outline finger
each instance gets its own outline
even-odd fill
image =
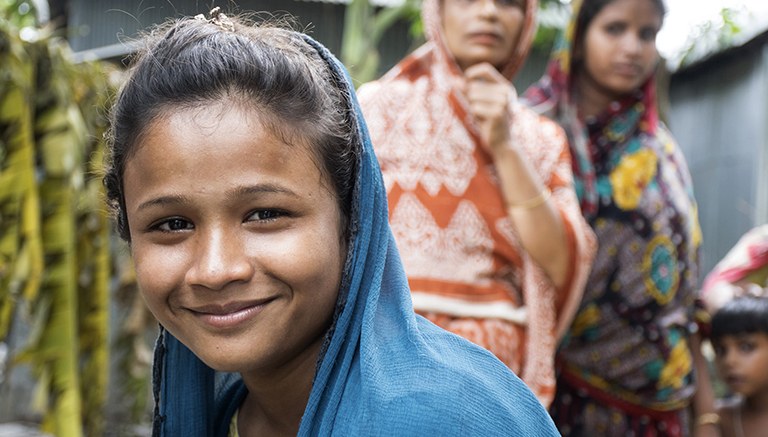
[[[467,98],[470,102],[478,101],[479,102],[484,102],[501,106],[506,106],[509,101],[509,93],[507,89],[503,87],[496,87],[492,88],[482,87],[469,87],[466,94]]]
[[[469,67],[465,72],[465,78],[469,81],[483,81],[495,83],[499,83],[508,82],[490,63],[481,63]]]
[[[469,97],[471,95],[479,98],[482,97],[491,99],[506,100],[509,93],[509,87],[505,85],[493,83],[472,81],[468,83],[466,88],[466,92]]]
[[[467,101],[470,106],[475,105],[473,104],[483,105],[494,111],[492,112],[502,113],[506,111],[509,104],[506,94],[502,91],[492,94],[480,92],[470,92],[467,96]]]
[[[469,108],[469,110],[478,121],[482,121],[500,119],[503,117],[504,113],[497,104],[490,104],[483,102],[471,102]]]

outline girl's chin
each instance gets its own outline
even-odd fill
[[[203,358],[198,355],[199,358],[209,367],[218,372],[233,373],[241,373],[247,366],[246,364],[233,360],[230,356],[228,360],[223,357],[209,357]]]

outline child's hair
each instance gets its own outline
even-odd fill
[[[760,297],[748,295],[735,298],[725,303],[714,315],[711,322],[711,339],[717,339],[727,335],[733,335],[745,333],[768,333],[768,297]]]
[[[199,108],[217,101],[227,101],[256,111],[265,127],[291,145],[308,146],[322,173],[328,177],[340,205],[342,237],[347,239],[359,145],[354,140],[356,128],[350,111],[349,96],[341,82],[314,48],[297,32],[271,25],[256,25],[243,18],[227,17],[216,9],[209,20],[200,16],[171,21],[154,29],[142,39],[145,47],[134,55],[131,69],[112,110],[109,140],[110,152],[104,180],[108,201],[116,216],[118,232],[123,239],[130,242],[130,235],[125,208],[123,177],[126,162],[132,155],[150,125],[159,118],[177,109]]]
[[[614,2],[616,0],[584,0],[579,13],[576,23],[576,32],[574,40],[575,47],[580,45],[583,41],[585,33],[592,21],[604,7]],[[652,0],[654,4],[657,8],[662,21],[666,13],[666,7],[663,0]]]

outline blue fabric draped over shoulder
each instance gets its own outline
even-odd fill
[[[347,91],[361,149],[352,213],[352,237],[333,326],[327,335],[308,402],[299,430],[299,436],[407,436],[412,435],[463,436],[558,436],[557,432],[545,410],[522,381],[489,352],[437,327],[413,312],[407,280],[387,220],[387,199],[379,167],[347,71],[329,51],[309,37],[303,37],[327,63],[339,86]],[[226,436],[233,415],[247,394],[239,375],[217,372],[207,366],[168,332],[163,330],[156,344],[153,380],[156,405],[153,426],[154,436]]]

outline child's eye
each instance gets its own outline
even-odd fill
[[[163,232],[177,232],[187,230],[194,229],[194,225],[190,222],[184,219],[180,218],[170,218],[155,224],[150,228],[153,230],[157,230]]]
[[[749,341],[741,341],[738,343],[738,347],[741,352],[750,352],[754,350],[756,346],[753,342]]]

